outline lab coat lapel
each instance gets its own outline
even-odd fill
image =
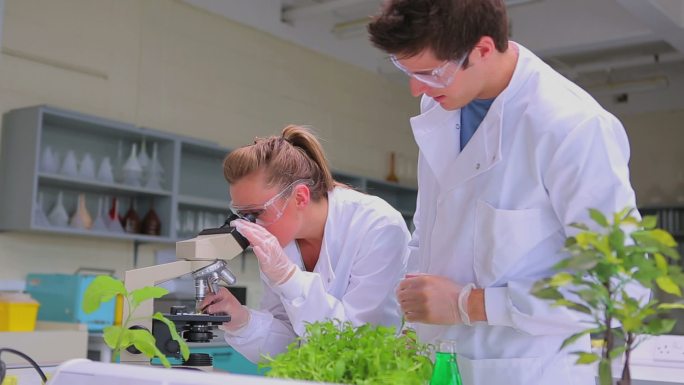
[[[485,118],[462,152],[460,150],[460,137],[459,132],[456,128],[456,122],[460,122],[460,110],[454,111],[446,111],[437,104],[424,113],[411,119],[414,135],[421,152],[439,182],[442,191],[449,191],[461,185],[470,179],[489,170],[501,160],[501,139],[502,125],[501,112],[503,108],[503,101],[495,100]]]
[[[455,127],[460,120],[460,110],[456,111],[447,111],[442,109],[440,105],[435,103],[433,107],[421,114],[410,119],[415,139],[419,147],[421,154],[434,174],[440,179],[441,176],[445,175],[455,162],[459,154],[460,141],[460,137]]]

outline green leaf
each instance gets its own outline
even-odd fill
[[[658,305],[658,309],[668,310],[675,309],[684,309],[684,303],[664,303]]]
[[[562,294],[555,288],[549,287],[547,288],[541,289],[532,293],[537,297],[542,299],[555,300],[559,300],[563,298]]]
[[[668,263],[664,256],[660,253],[655,253],[654,255],[654,259],[657,267],[661,272],[667,274],[668,270]]]
[[[572,335],[564,340],[559,350],[561,350],[574,343],[582,337],[590,333],[592,329],[588,329],[581,332]]]
[[[572,282],[574,276],[566,272],[562,272],[554,275],[551,279],[549,283],[550,286],[554,287],[558,287],[566,285]]]
[[[610,232],[609,239],[609,244],[611,249],[621,254],[625,245],[625,234],[619,227],[614,230]]]
[[[599,211],[595,209],[589,209],[590,217],[598,224],[602,227],[607,227],[610,225],[607,220],[605,216]]]
[[[147,286],[133,291],[130,293],[131,299],[131,306],[136,309],[140,303],[146,300],[153,299],[161,298],[169,292],[168,290],[162,287]]]
[[[660,229],[653,229],[655,230],[650,230],[650,234],[652,238],[656,240],[662,244],[669,247],[674,247],[678,246],[671,234],[664,230]]]
[[[641,224],[641,226],[648,230],[654,229],[657,225],[657,216],[646,216],[642,219]]]
[[[586,224],[573,222],[568,226],[575,228],[585,231],[589,231],[590,229]],[[571,237],[567,239],[574,239]]]
[[[156,342],[154,338],[150,332],[146,330],[139,329],[135,330],[129,330],[131,335],[131,344],[134,346],[144,354],[149,357],[158,357],[163,365],[168,368],[171,366],[170,363],[166,357],[156,346]]]
[[[570,258],[565,259],[558,263],[555,267],[557,269],[570,269],[578,271],[583,271],[588,270],[593,268],[597,265],[599,261],[599,257],[595,253],[589,252],[585,252]]]
[[[116,349],[118,345],[123,330],[121,326],[114,325],[108,326],[103,329],[103,338],[108,347],[112,349]]]
[[[564,306],[574,310],[577,311],[587,314],[591,315],[592,314],[591,309],[590,310],[587,306],[565,299],[561,299],[556,301],[555,305],[558,306]]]
[[[596,354],[592,353],[580,352],[573,352],[573,354],[577,354],[579,356],[576,362],[576,364],[590,364],[599,360],[601,358]]]
[[[646,325],[645,330],[647,334],[654,335],[659,335],[669,333],[674,327],[676,323],[676,319],[668,319],[654,318]]]
[[[84,293],[82,303],[82,309],[86,314],[90,314],[98,309],[102,303],[107,302],[119,294],[126,296],[127,292],[122,282],[106,275],[99,275],[89,284]]]
[[[189,349],[187,344],[185,340],[179,335],[175,326],[174,322],[165,317],[162,313],[156,312],[153,316],[153,318],[162,322],[168,327],[172,339],[178,342],[180,347],[181,353],[183,359],[187,360],[189,356]]]
[[[627,332],[632,332],[637,331],[642,324],[642,321],[640,317],[628,317],[622,320],[622,325],[626,333]]]
[[[679,296],[681,296],[681,291],[678,285],[668,276],[661,276],[656,278],[656,282],[659,288],[667,293]]]

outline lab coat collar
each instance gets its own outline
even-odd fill
[[[513,75],[509,84],[500,95],[496,97],[487,114],[463,151],[459,151],[460,145],[460,136],[456,126],[460,121],[461,110],[449,111],[444,109],[437,103],[431,100],[426,103],[430,107],[420,115],[410,118],[415,139],[426,162],[437,178],[442,188],[448,191],[459,186],[470,179],[487,171],[502,160],[501,143],[503,124],[503,112],[507,101],[511,101],[521,89],[526,79],[525,69],[533,56],[530,51],[517,43],[511,42],[518,49],[519,55]]]

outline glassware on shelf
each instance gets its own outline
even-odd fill
[[[98,197],[98,203],[97,214],[95,219],[92,224],[91,230],[104,232],[108,231],[108,225],[106,220],[107,216],[104,209],[103,202],[103,197]]]
[[[69,225],[73,228],[84,229],[90,229],[92,225],[92,218],[89,213],[86,206],[86,199],[84,193],[78,194],[77,207],[74,213],[71,218]]]
[[[197,219],[195,227],[195,232],[199,233],[200,232],[205,228],[204,225],[204,213],[200,212],[197,212],[196,215],[196,219]]]
[[[134,198],[130,198],[129,209],[124,216],[122,224],[125,232],[135,234],[140,233],[141,227],[141,222],[138,214],[135,208],[135,203]]]
[[[162,177],[165,172],[165,171],[160,162],[158,158],[158,143],[154,141],[153,146],[153,154],[152,159],[151,161],[154,166],[155,167],[157,172],[158,172]]]
[[[220,224],[218,225],[216,224],[215,219],[217,217],[210,212],[206,212],[204,215],[204,228],[215,228],[220,226]]]
[[[183,225],[182,232],[185,234],[193,234],[195,233],[194,212],[191,210],[186,210],[185,212]]]
[[[155,189],[159,190],[162,189],[163,177],[164,170],[158,160],[157,142],[153,143],[153,154],[151,159],[149,160],[148,165],[145,169],[145,176],[146,180],[145,187],[149,189]]]
[[[117,198],[113,196],[112,200],[112,204],[108,213],[107,217],[108,221],[107,226],[108,226],[108,230],[112,232],[123,233],[124,231],[122,224],[122,218],[119,213],[119,202]]]
[[[61,174],[73,177],[79,177],[77,161],[75,153],[73,150],[69,150],[66,154],[61,167],[60,172]]]
[[[63,204],[63,192],[59,191],[56,202],[47,218],[52,226],[65,227],[69,224],[69,217]]]
[[[141,230],[143,234],[152,235],[156,235],[156,236],[160,235],[161,231],[161,222],[157,214],[154,209],[154,202],[152,201],[150,208],[144,217],[142,223]]]
[[[86,152],[81,160],[79,169],[78,173],[81,178],[90,179],[95,179],[95,163],[90,153]]]
[[[59,160],[56,152],[53,151],[50,145],[45,146],[41,155],[40,167],[40,171],[47,173],[57,173],[59,169]]]
[[[124,165],[123,156],[123,142],[119,139],[117,146],[117,153],[113,167],[113,174],[115,182],[123,183],[124,176],[123,175],[123,163]]]
[[[438,349],[435,355],[435,361],[432,375],[429,385],[462,385],[462,381],[457,362],[457,357],[455,341],[451,340],[441,340],[438,344]]]
[[[137,153],[137,144],[133,143],[131,147],[131,152],[129,157],[123,167],[122,174],[123,172],[123,183],[132,186],[137,187],[141,186],[142,168],[138,160]]]
[[[147,156],[146,141],[144,138],[142,141],[140,150],[137,158],[144,174],[146,172],[150,164],[150,159],[148,155]]]
[[[106,156],[103,159],[98,170],[97,177],[96,177],[100,182],[109,183],[114,183],[114,176],[110,158]]]
[[[38,199],[34,207],[34,214],[33,221],[34,225],[42,227],[46,227],[50,225],[50,223],[43,209],[43,194],[42,192],[38,194]]]

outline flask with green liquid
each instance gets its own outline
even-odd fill
[[[438,345],[438,349],[435,356],[435,360],[433,372],[430,382],[430,385],[462,385],[461,377],[457,362],[457,356],[455,348],[455,341],[451,340],[441,340]]]

